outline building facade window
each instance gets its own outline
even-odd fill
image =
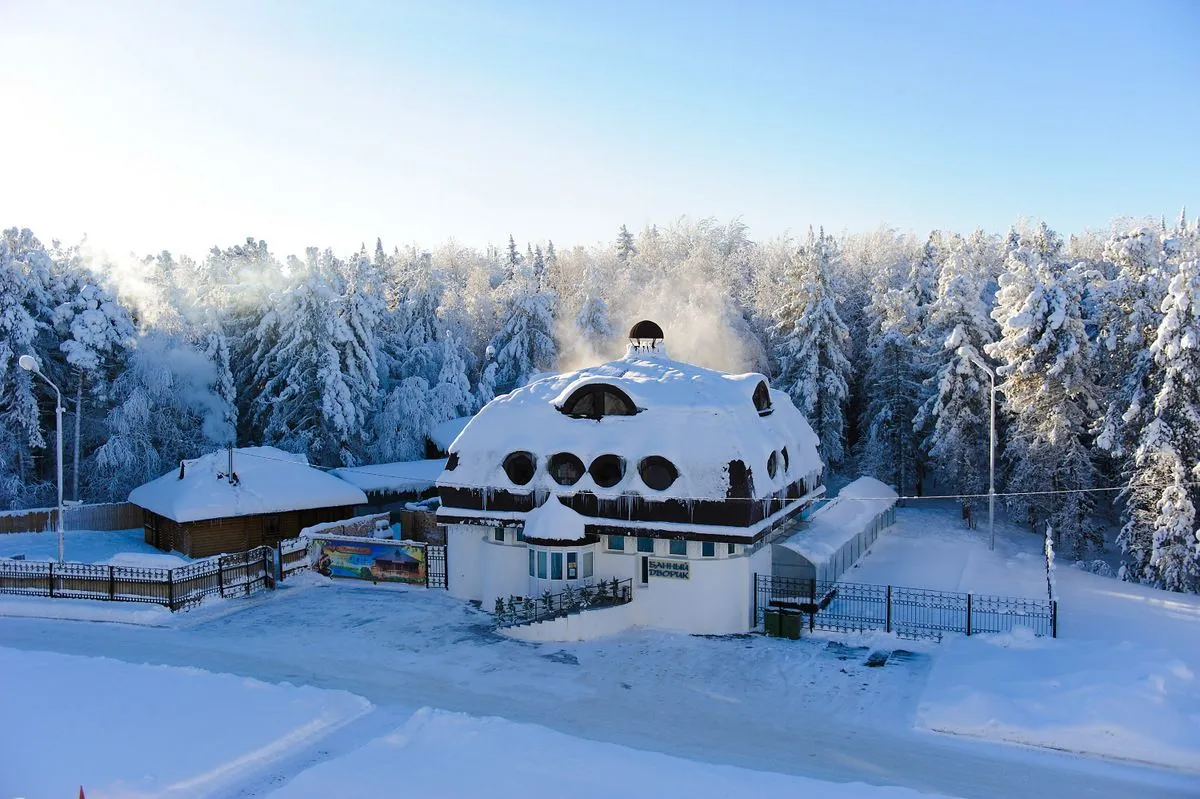
[[[537,577],[541,579],[545,579],[547,575],[547,553],[543,551],[539,551],[537,554]]]
[[[582,553],[582,562],[580,574],[580,577],[584,579],[593,577],[594,555],[591,551],[586,551]]]
[[[559,580],[563,579],[563,553],[559,552],[555,552],[551,554],[551,572],[550,579]]]
[[[687,544],[686,540],[671,539],[669,543],[669,551],[670,555],[687,556]]]
[[[715,542],[706,541],[702,543],[702,557],[715,557]]]
[[[734,555],[736,551],[736,545],[730,542],[727,546],[727,554]]]
[[[650,537],[637,537],[637,551],[643,553],[654,553],[654,539]]]
[[[523,531],[523,527],[516,529],[515,538],[517,542],[525,542],[525,536]]]
[[[616,551],[624,551],[625,547],[625,537],[620,535],[608,535],[608,549]]]
[[[528,562],[529,560],[528,572],[530,577],[534,577],[536,573],[535,564],[535,551],[532,549],[528,549]]]
[[[503,543],[505,540],[505,534],[503,528],[495,528],[493,535],[495,541]]]

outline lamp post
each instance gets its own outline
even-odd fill
[[[57,470],[57,523],[58,545],[58,563],[62,563],[64,559],[63,482],[63,462],[62,423],[63,409],[60,389],[40,369],[40,365],[35,357],[31,355],[21,355],[18,361],[20,368],[37,374],[51,386],[56,392],[56,440]]]
[[[960,357],[964,357],[974,365],[987,373],[990,379],[990,414],[989,437],[989,526],[990,538],[989,549],[994,551],[994,521],[995,487],[994,483],[996,438],[995,421],[996,375],[994,370],[982,359],[974,349],[964,345],[958,348],[957,353]]]

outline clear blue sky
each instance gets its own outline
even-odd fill
[[[2,0],[0,4],[0,96],[5,97],[0,225],[28,225],[45,238],[88,235],[104,246],[145,251],[166,247],[192,254],[254,234],[285,254],[311,243],[345,249],[375,238],[434,247],[452,236],[466,245],[552,239],[561,246],[611,239],[622,222],[634,228],[679,217],[742,217],[758,239],[813,225],[864,231],[884,222],[903,229],[1003,229],[1020,217],[1044,218],[1062,232],[1104,226],[1116,215],[1176,215],[1183,203],[1200,204],[1200,2],[668,2],[225,2],[53,2]]]

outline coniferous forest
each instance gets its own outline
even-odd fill
[[[744,224],[685,220],[632,232],[622,226],[610,244],[558,248],[548,240],[490,248],[365,245],[355,253],[317,249],[283,257],[258,240],[212,249],[201,261],[163,253],[118,265],[14,227],[0,238],[0,508],[51,506],[55,497],[54,402],[50,387],[16,365],[20,354],[33,354],[64,394],[65,497],[90,501],[123,500],[132,488],[218,446],[266,444],[305,454],[318,466],[356,465],[422,458],[431,427],[468,413],[535,376],[621,355],[630,323],[648,317],[662,324],[671,356],[728,371],[761,371],[792,398],[817,431],[828,469],[874,475],[908,495],[955,494],[978,517],[987,504],[990,367],[997,374],[998,488],[1011,518],[1054,535],[1062,552],[1084,559],[1104,547],[1104,528],[1118,524],[1123,578],[1177,591],[1200,592],[1200,557],[1196,513],[1200,498],[1200,226],[1181,215],[1178,221],[1121,220],[1106,230],[1063,235],[1040,223],[1021,224],[1002,234],[934,232],[926,236],[886,229],[834,235],[816,228],[798,237],[755,242]]]

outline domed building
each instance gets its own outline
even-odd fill
[[[497,597],[538,597],[605,581],[627,581],[632,602],[580,613],[510,632],[518,637],[576,640],[638,624],[715,635],[752,629],[754,574],[772,572],[770,541],[824,492],[816,435],[785,393],[770,389],[766,377],[756,373],[733,375],[673,360],[666,355],[662,330],[652,322],[640,322],[633,329],[624,358],[576,371],[544,377],[493,400],[477,414],[450,445],[447,465],[439,480],[439,523],[446,526],[449,591],[490,608]]]

